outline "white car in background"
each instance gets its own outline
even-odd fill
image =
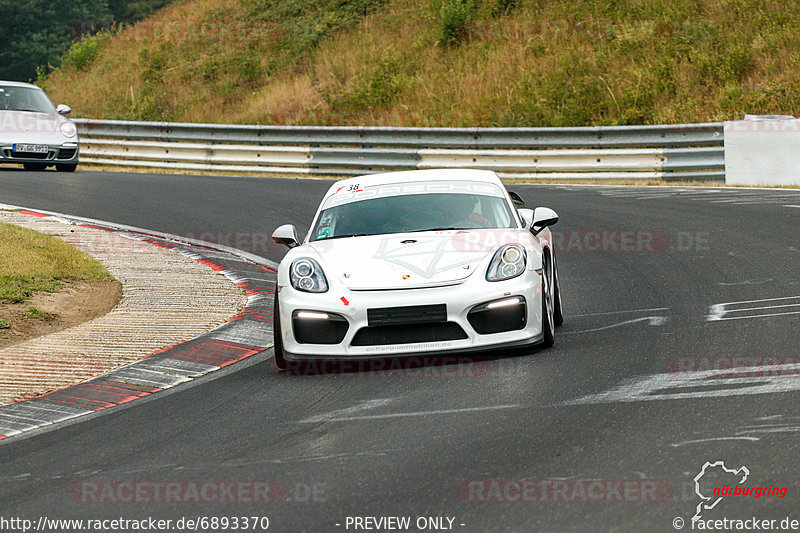
[[[305,239],[300,243],[293,225],[283,225],[272,234],[275,241],[291,248],[279,266],[274,308],[275,357],[278,368],[286,368],[288,362],[360,360],[377,357],[453,353],[554,343],[554,327],[563,321],[559,281],[550,229],[559,219],[550,208],[525,209],[521,197],[506,190],[494,171],[444,169],[385,173],[336,181],[324,196]]]
[[[7,163],[22,164],[26,170],[43,170],[50,166],[55,166],[58,171],[74,172],[78,164],[79,143],[75,124],[66,117],[72,110],[66,105],[54,107],[44,91],[34,85],[18,82],[0,81],[0,164]]]

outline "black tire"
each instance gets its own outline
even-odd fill
[[[553,312],[554,320],[554,325],[557,327],[563,324],[564,319],[560,286],[560,280],[559,280],[557,263],[554,254],[553,259],[553,273],[554,283],[553,288],[554,314]]]
[[[553,312],[553,305],[551,301],[551,291],[549,278],[550,274],[548,271],[550,265],[546,265],[542,282],[542,307],[543,315],[542,322],[543,338],[541,346],[546,348],[554,345],[555,329],[555,322]]]
[[[23,166],[26,171],[44,171],[47,167],[47,165],[43,163],[24,163]]]
[[[77,164],[56,164],[56,170],[59,172],[75,172],[76,168],[77,168]]]
[[[278,368],[285,371],[287,367],[287,362],[284,356],[282,341],[280,321],[279,310],[279,303],[277,289],[276,287],[273,309],[273,330],[275,363]]]

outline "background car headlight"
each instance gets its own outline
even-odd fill
[[[513,278],[523,273],[526,267],[526,253],[523,247],[517,244],[512,244],[501,247],[495,254],[489,266],[486,276],[487,281],[500,281]]]
[[[60,125],[60,130],[63,135],[67,137],[73,137],[77,134],[76,126],[71,122],[65,122]]]
[[[297,290],[305,292],[323,293],[328,291],[327,281],[321,268],[317,262],[310,258],[302,258],[294,261],[291,266],[290,271],[290,278],[292,286]]]

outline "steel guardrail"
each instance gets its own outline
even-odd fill
[[[434,128],[262,126],[118,121],[75,119],[81,139],[81,162],[109,166],[289,174],[354,175],[390,170],[452,167],[496,170],[502,177],[582,179],[648,179],[724,181],[724,138],[722,123],[651,126],[620,126],[565,128]]]

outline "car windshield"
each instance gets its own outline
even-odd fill
[[[506,200],[501,197],[476,194],[444,193],[402,195],[369,199],[334,206],[322,211],[311,233],[311,241],[356,236],[445,230],[491,228],[511,228],[517,226]]]
[[[54,113],[55,109],[50,101],[43,91],[35,88],[15,86],[6,86],[0,85],[0,111],[23,111],[43,113]]]

